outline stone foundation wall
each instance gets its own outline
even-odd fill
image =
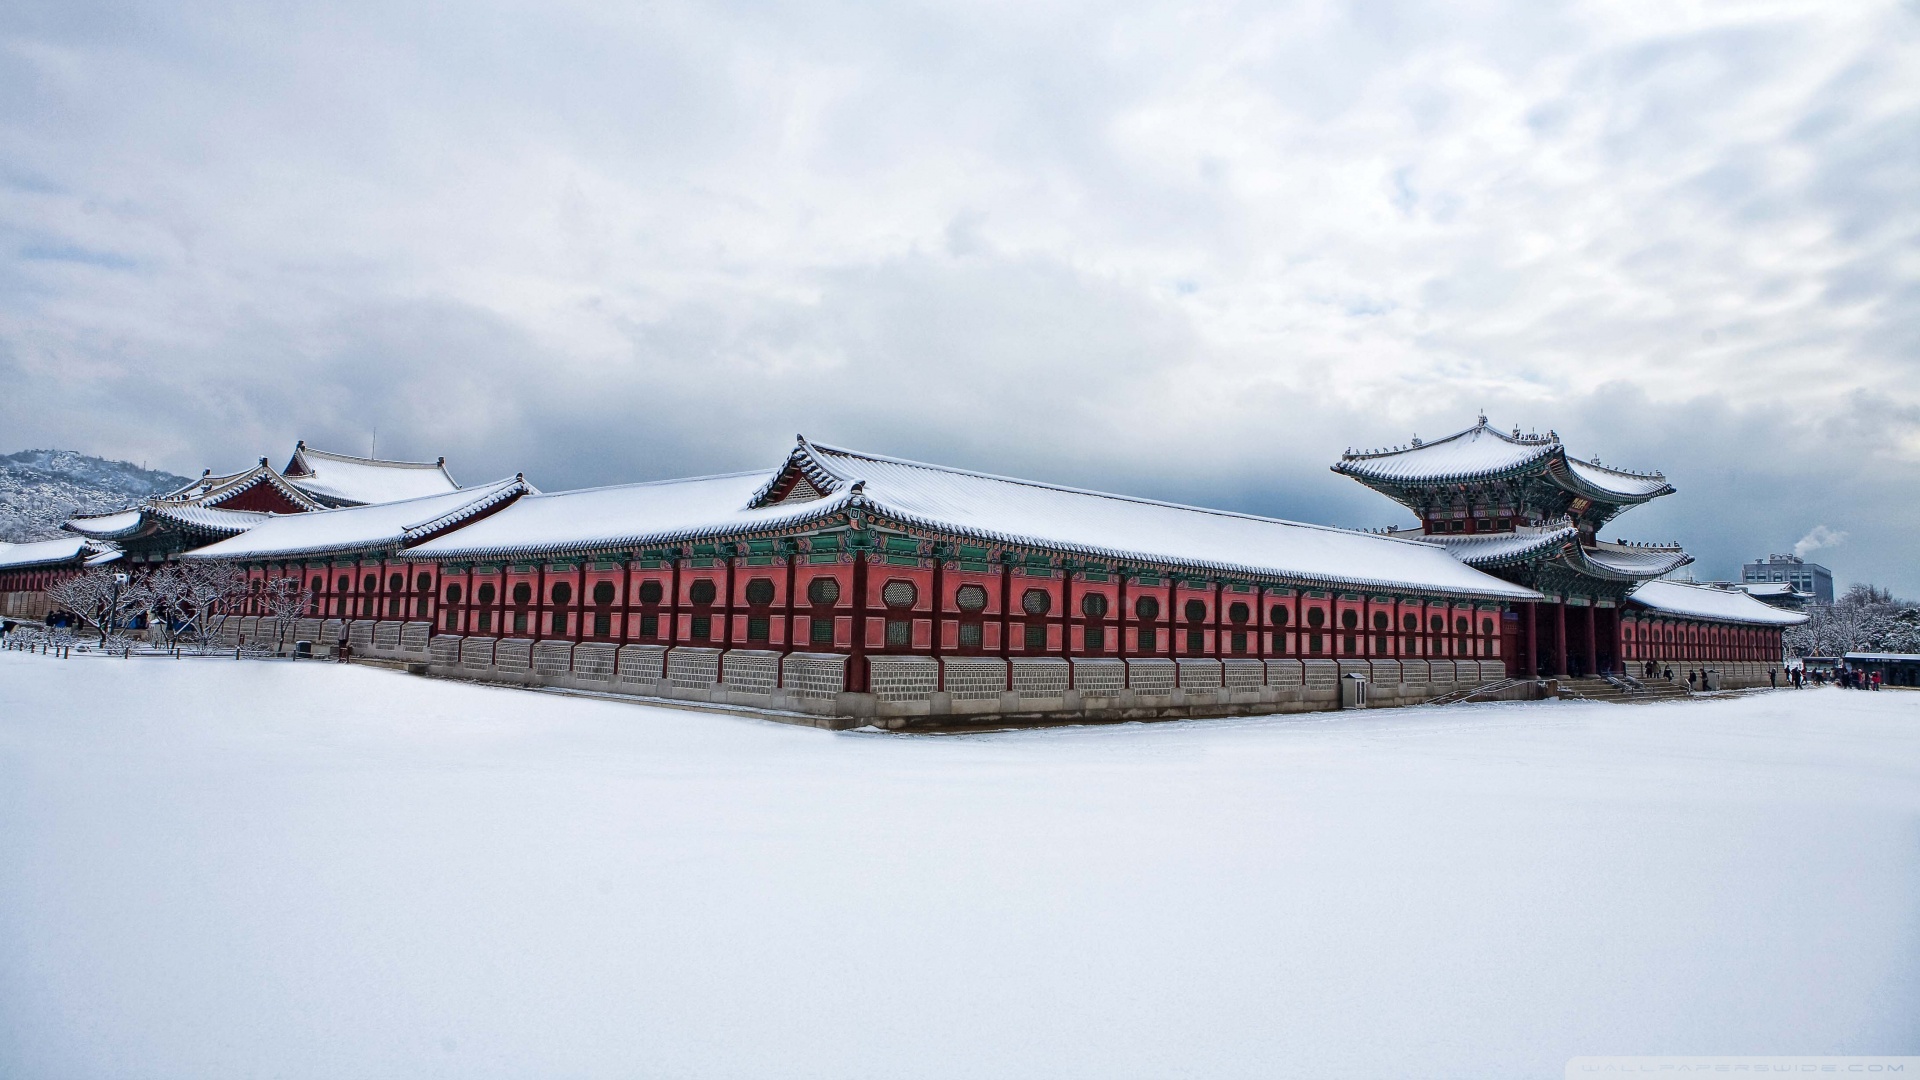
[[[869,692],[848,692],[846,655],[639,645],[550,642],[434,636],[426,670],[433,675],[515,685],[556,687],[713,705],[781,721],[834,728],[870,725],[899,729],[1172,719],[1325,711],[1340,708],[1340,680],[1344,674],[1369,679],[1368,708],[1419,704],[1441,695],[1504,680],[1500,664],[1467,661],[1423,663],[1311,660],[1105,658],[869,656]],[[1498,695],[1513,699],[1533,697],[1535,685],[1525,682]]]

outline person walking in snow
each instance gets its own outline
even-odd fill
[[[1778,689],[1778,670],[1769,668],[1769,673],[1770,689]]]

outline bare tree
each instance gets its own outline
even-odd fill
[[[46,592],[50,602],[66,610],[99,633],[102,646],[108,642],[109,630],[122,626],[130,616],[140,611],[139,600],[129,581],[118,580],[123,573],[103,568],[96,568],[83,572],[49,587]]]
[[[151,588],[159,595],[166,614],[178,627],[176,638],[195,641],[204,649],[224,616],[245,592],[245,576],[231,563],[197,560],[170,564],[151,575]]]
[[[268,580],[257,595],[272,622],[276,653],[284,648],[286,634],[296,620],[305,617],[312,608],[314,593],[304,584],[304,579],[296,577],[281,577]]]

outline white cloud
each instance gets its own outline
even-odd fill
[[[1794,544],[1794,554],[1804,559],[1812,553],[1823,548],[1835,547],[1847,542],[1848,532],[1834,530],[1823,524],[1816,526]]]

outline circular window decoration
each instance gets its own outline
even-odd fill
[[[1347,629],[1353,629],[1357,627],[1360,621],[1358,613],[1351,610],[1342,613],[1341,620],[1343,627]]]
[[[1446,627],[1445,620],[1441,615],[1432,615],[1429,621],[1429,627],[1431,631],[1437,633],[1444,632]]]
[[[569,603],[572,597],[571,584],[567,582],[557,582],[552,589],[552,602],[557,605],[563,605]]]
[[[1186,620],[1190,622],[1202,622],[1206,616],[1206,605],[1202,600],[1190,599],[1184,603],[1183,612]]]
[[[1228,615],[1230,622],[1236,625],[1246,625],[1250,619],[1250,609],[1248,605],[1242,602],[1235,602],[1229,606]]]
[[[1154,620],[1160,615],[1160,605],[1157,598],[1150,596],[1145,596],[1136,600],[1135,611],[1137,617],[1144,620]]]
[[[840,588],[836,579],[829,577],[819,577],[809,583],[807,593],[810,603],[819,606],[835,604],[840,597]]]
[[[1084,595],[1081,602],[1082,611],[1085,616],[1091,618],[1102,618],[1106,616],[1109,606],[1107,597],[1103,593],[1091,592]]]
[[[389,590],[397,592],[404,590],[405,579],[403,574],[398,573],[390,574],[389,581]]]
[[[1417,631],[1418,627],[1418,617],[1410,613],[1403,616],[1402,625],[1404,630],[1410,632]]]
[[[648,604],[659,604],[663,598],[663,588],[660,582],[654,581],[646,581],[641,584],[638,595],[641,603]]]
[[[1481,633],[1486,636],[1491,636],[1494,631],[1492,620],[1483,619],[1481,625]]]
[[[416,579],[416,583],[418,590],[424,592],[431,591],[432,587],[432,576],[428,573],[420,573]]]
[[[476,591],[477,600],[481,605],[493,604],[496,594],[495,587],[489,583],[479,585]]]
[[[368,574],[363,578],[363,591],[370,592],[376,591],[378,586],[378,579],[376,575]]]
[[[1320,628],[1325,622],[1325,610],[1317,607],[1309,610],[1307,614],[1307,621],[1310,627]]]
[[[592,597],[595,604],[603,605],[612,603],[616,595],[616,588],[611,582],[601,581],[594,586]]]
[[[773,602],[775,594],[775,586],[769,578],[757,578],[748,582],[745,588],[745,598],[750,605],[759,606],[769,605]]]
[[[692,603],[698,605],[707,605],[713,603],[717,594],[717,590],[713,582],[708,580],[699,580],[692,583],[689,589],[689,598]]]
[[[446,593],[446,602],[449,604],[457,604],[461,601],[462,591],[461,586],[457,584],[453,584],[448,586]]]
[[[529,584],[524,582],[514,585],[512,592],[513,603],[524,604],[531,600],[532,590]]]
[[[988,602],[988,594],[985,588],[976,584],[966,584],[959,587],[955,595],[956,606],[963,612],[976,613],[984,610]]]
[[[1022,609],[1029,615],[1044,615],[1050,611],[1052,599],[1051,595],[1047,590],[1039,589],[1027,589],[1022,596]]]
[[[1457,633],[1464,634],[1470,632],[1470,623],[1466,618],[1461,617],[1455,619],[1455,629]]]
[[[1373,622],[1376,629],[1387,629],[1390,625],[1390,617],[1384,612],[1375,612],[1373,616]]]
[[[917,599],[917,589],[911,581],[900,579],[893,579],[886,582],[883,586],[881,595],[883,604],[888,608],[899,609],[907,609],[912,607]]]
[[[1270,610],[1270,623],[1275,626],[1284,626],[1288,624],[1290,614],[1286,606],[1276,604]]]

